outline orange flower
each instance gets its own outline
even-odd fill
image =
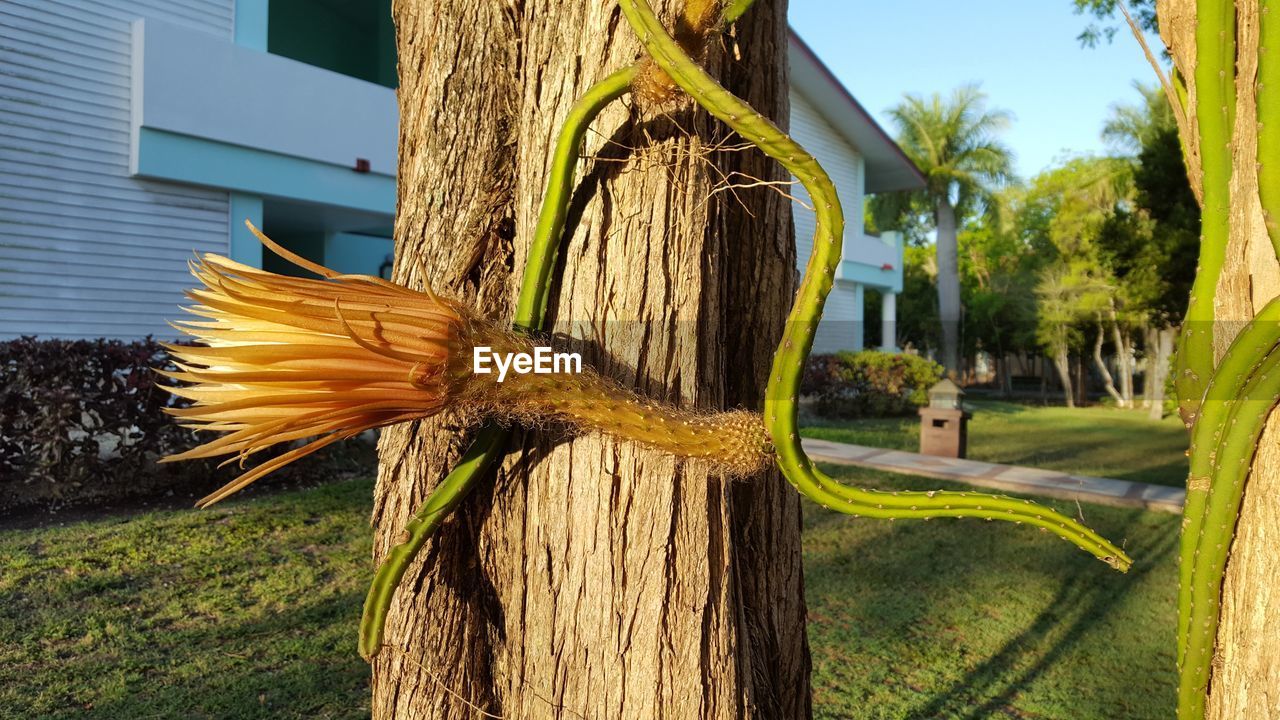
[[[167,388],[174,394],[195,401],[192,407],[169,410],[188,427],[225,434],[200,446],[164,459],[171,461],[229,455],[241,462],[272,445],[306,439],[310,442],[260,464],[197,503],[202,507],[218,502],[270,472],[330,444],[373,428],[434,415],[447,405],[457,376],[448,364],[466,324],[458,307],[429,291],[417,292],[372,276],[341,275],[284,250],[250,225],[264,245],[286,259],[327,279],[306,279],[276,275],[210,253],[191,265],[192,273],[205,287],[186,293],[198,305],[184,309],[204,320],[176,323],[175,328],[202,341],[206,346],[167,346],[181,371],[164,374],[189,385]]]

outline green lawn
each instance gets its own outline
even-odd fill
[[[367,666],[355,654],[355,630],[370,569],[369,512],[372,482],[357,480],[250,499],[204,511],[180,510],[0,532],[0,718],[367,718]],[[1055,538],[1020,527],[971,521],[881,522],[846,518],[809,506],[804,524],[815,711],[818,718],[1058,718],[1076,720],[1172,717],[1175,516],[1084,506],[1087,520],[1110,537],[1124,540],[1137,564],[1123,576]],[[833,471],[850,483],[925,488],[940,484],[842,467]]]
[[[1188,463],[1185,454],[1189,437],[1176,416],[1158,422],[1147,419],[1145,412],[1103,407],[1078,408],[1044,407],[996,401],[965,401],[974,416],[969,425],[968,458],[1132,481],[1178,486],[1185,484]],[[913,417],[839,421],[811,419],[801,431],[807,437],[885,448],[915,451],[919,448],[919,418]]]

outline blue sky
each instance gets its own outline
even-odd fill
[[[979,81],[992,106],[1012,111],[1014,118],[1005,140],[1017,154],[1016,169],[1027,179],[1065,153],[1105,152],[1099,132],[1113,102],[1137,100],[1131,81],[1154,82],[1154,75],[1134,38],[1127,31],[1093,49],[1080,47],[1076,37],[1090,19],[1073,13],[1071,0],[984,0],[974,3],[935,0],[790,0],[790,24],[854,95],[892,135],[894,131],[885,113],[906,92],[925,94],[949,90],[966,82]]]

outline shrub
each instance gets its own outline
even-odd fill
[[[25,337],[0,343],[0,510],[34,506],[52,507],[123,500],[175,491],[200,494],[233,478],[239,471],[234,463],[220,470],[213,459],[158,465],[161,457],[193,447],[202,441],[163,412],[166,407],[186,406],[187,401],[174,397],[159,386],[153,368],[175,369],[163,347],[151,339],[129,342],[101,340],[41,340]]]
[[[810,356],[802,381],[801,393],[813,399],[815,412],[823,417],[842,418],[877,417],[909,415],[928,402],[927,390],[943,377],[943,367],[934,362],[914,355],[873,351],[863,351]]]

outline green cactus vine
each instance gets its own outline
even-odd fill
[[[1126,570],[1131,561],[1120,548],[1070,518],[1027,501],[981,493],[936,491],[932,492],[871,491],[847,487],[822,473],[802,450],[797,429],[798,391],[802,373],[839,259],[844,225],[841,206],[832,181],[817,161],[797,143],[743,101],[727,91],[685,53],[643,0],[620,0],[621,10],[652,59],[698,104],[798,177],[814,202],[818,222],[812,253],[775,357],[765,398],[764,421],[775,446],[777,464],[791,483],[814,502],[847,514],[880,518],[976,517],[1025,523],[1061,536],[1116,568]]]
[[[1183,418],[1191,430],[1190,466],[1180,548],[1177,648],[1179,678],[1178,715],[1183,720],[1203,720],[1214,666],[1227,560],[1236,531],[1245,486],[1263,428],[1280,398],[1280,298],[1270,301],[1241,329],[1214,367],[1214,296],[1221,277],[1231,235],[1233,154],[1236,131],[1237,6],[1233,0],[1197,0],[1195,4],[1195,115],[1198,123],[1202,218],[1200,261],[1179,343],[1175,385]],[[1280,19],[1272,16],[1269,0],[1261,2],[1256,18],[1260,35],[1256,85],[1258,194],[1270,243],[1280,257],[1280,163],[1274,160],[1280,156],[1280,59],[1266,49],[1280,47]],[[1189,94],[1180,89],[1177,99],[1185,107]],[[1184,153],[1190,136],[1184,126]]]
[[[907,492],[863,490],[845,486],[821,472],[803,451],[797,432],[797,396],[800,379],[838,262],[844,221],[834,185],[817,161],[755,110],[720,86],[663,27],[646,2],[639,0],[622,0],[621,9],[645,48],[649,58],[610,75],[587,91],[570,111],[558,137],[543,202],[521,288],[515,316],[515,327],[534,331],[542,324],[577,158],[577,150],[588,126],[603,108],[630,91],[644,73],[647,59],[700,105],[798,177],[815,202],[818,221],[814,250],[773,362],[762,421],[772,443],[772,457],[790,483],[813,501],[849,515],[893,519],[901,518],[966,517],[1024,523],[1064,538],[1119,570],[1127,570],[1131,561],[1123,550],[1075,520],[1029,501],[975,492]],[[379,567],[366,600],[358,645],[363,657],[372,658],[381,648],[388,609],[403,575],[433,532],[501,455],[508,438],[506,431],[490,426],[483,429],[458,464],[426,499]],[[750,0],[733,0],[720,11],[719,25],[729,24],[750,7]]]

